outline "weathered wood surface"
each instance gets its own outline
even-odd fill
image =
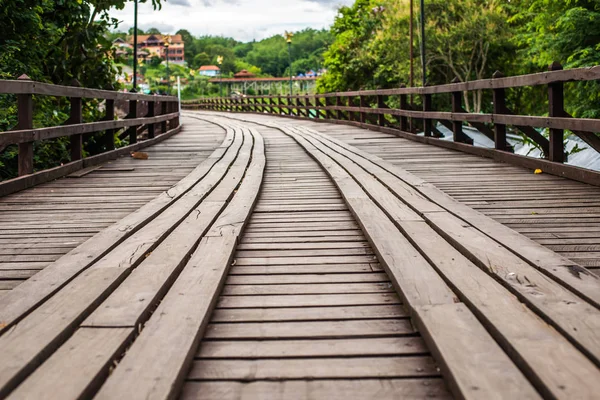
[[[10,326],[0,332],[0,397],[27,399],[52,395],[57,398],[200,399],[259,398],[288,399],[395,398],[538,399],[594,398],[600,389],[598,284],[594,275],[563,257],[598,244],[594,200],[583,205],[592,215],[583,222],[587,243],[565,242],[561,256],[448,196],[436,186],[390,162],[346,143],[343,134],[328,136],[323,124],[290,124],[289,120],[190,112],[186,124],[211,135],[226,129],[227,136],[219,148],[171,189],[149,203],[149,194],[169,180],[170,171],[149,169],[138,176],[140,193],[128,200],[143,208],[79,247],[71,257],[63,253],[112,222],[110,217],[61,219],[75,209],[66,207],[83,198],[80,210],[118,208],[128,183],[120,182],[95,197],[97,175],[136,172],[133,165],[115,165],[63,180],[67,183],[89,180],[91,186],[71,189],[50,213],[64,225],[25,219],[22,225],[6,221],[11,233],[1,237],[0,259],[9,283],[27,276],[27,265],[53,264],[13,291],[10,284],[0,286],[0,314]],[[54,201],[51,190],[40,191],[37,199],[19,199],[0,205],[48,212],[38,201]],[[572,231],[551,230],[536,233],[547,245]],[[492,177],[498,167],[490,164],[478,170],[477,177]],[[452,183],[473,177],[463,172],[456,163]],[[544,206],[537,215],[551,215],[556,206]],[[411,160],[430,159],[421,153]]]
[[[372,155],[320,134],[323,125],[310,124],[310,130],[271,118],[234,116],[232,118],[258,122],[270,127],[277,127],[298,141],[329,172],[376,249],[386,239],[370,236],[375,231],[369,224],[382,218],[372,212],[363,220],[365,205],[357,201],[361,198],[360,190],[349,183],[348,178],[357,183],[421,252],[468,307],[461,310],[441,309],[443,302],[438,305],[419,305],[423,297],[405,298],[418,325],[422,330],[454,392],[462,396],[475,386],[480,390],[498,391],[502,385],[493,388],[508,370],[504,367],[497,368],[497,375],[489,387],[468,384],[476,364],[483,365],[482,359],[472,364],[457,361],[464,352],[460,350],[461,342],[441,332],[474,332],[473,327],[447,327],[443,316],[455,315],[454,322],[468,310],[481,322],[544,397],[567,398],[571,396],[589,398],[599,387],[590,381],[598,378],[598,296],[600,288],[597,276],[578,266],[578,274],[573,274],[573,262],[540,246],[452,199],[429,183]],[[389,272],[390,261],[384,258],[388,252],[376,251]],[[476,353],[477,339],[467,339],[462,346],[471,345]],[[399,280],[395,282],[404,297],[406,292]],[[483,353],[490,346],[482,344],[478,346]],[[479,385],[485,374],[479,371]],[[488,371],[496,370],[490,363]]]
[[[178,184],[191,178],[198,181],[174,202],[152,218],[146,225],[117,245],[111,251],[3,334],[0,339],[4,360],[0,369],[0,393],[6,395],[25,379],[11,397],[33,398],[51,392],[59,398],[87,397],[96,392],[107,376],[109,368],[131,339],[135,328],[139,332],[158,302],[166,306],[172,295],[176,303],[182,299],[177,286],[181,280],[203,298],[207,293],[204,287],[199,290],[193,281],[185,278],[190,273],[213,271],[205,268],[196,269],[195,259],[199,257],[221,257],[228,252],[217,250],[213,243],[221,243],[233,252],[236,240],[250,212],[260,186],[265,161],[260,159],[262,144],[260,136],[235,128],[231,140],[225,139],[223,151],[216,151],[211,157],[217,157],[215,165],[208,172],[198,176],[195,171]],[[193,343],[202,331],[192,325],[186,330],[182,330],[183,338],[191,337],[192,342],[187,351],[191,356],[195,350]],[[232,215],[239,223],[236,230],[224,236],[220,234],[225,226],[236,225],[231,221]],[[172,329],[172,323],[161,324],[161,308],[156,311],[159,329]],[[144,338],[150,337],[153,318],[138,343],[144,343]],[[185,360],[173,360],[177,366],[185,371]],[[163,355],[173,354],[163,351],[163,346],[150,346]],[[211,311],[209,306],[200,320],[207,321]],[[184,307],[179,311],[195,313],[193,307]],[[246,195],[248,185],[252,186],[254,197]],[[89,351],[94,353],[94,363],[87,361]],[[164,379],[166,389],[172,391],[173,384]],[[216,299],[219,287],[209,287]],[[223,259],[224,267],[229,265],[229,256]],[[137,393],[144,393],[144,388],[138,384]],[[34,372],[35,367],[50,357],[46,362]],[[175,288],[165,295],[175,280]],[[51,378],[59,375],[64,377],[59,380]],[[159,362],[158,373],[163,373]],[[181,273],[185,277],[176,280]],[[252,154],[252,163],[248,166]]]
[[[221,144],[226,132],[212,124],[199,122],[193,126],[189,125],[177,135],[164,142],[143,150],[150,156],[147,160],[136,160],[128,156],[102,165],[80,177],[79,174],[37,186],[33,188],[0,198],[0,285],[18,286],[22,281],[32,276],[105,228],[138,209],[182,179]]]
[[[402,386],[395,378],[414,378],[421,386],[407,382],[406,391],[417,398],[434,393],[443,398],[448,393],[437,385],[439,374],[420,335],[412,327],[387,274],[377,267],[377,256],[353,255],[371,253],[370,246],[332,182],[321,168],[291,139],[279,132],[260,127],[266,142],[267,166],[259,201],[237,248],[234,262],[184,387],[183,398],[235,398],[236,394],[247,390],[250,397],[281,399],[288,398],[334,398],[347,390],[352,378],[357,391],[368,398],[383,388],[388,388],[382,396],[402,393]],[[278,387],[292,387],[298,384],[305,388],[314,387],[312,394],[287,394],[270,385],[264,386],[265,381],[278,381]],[[352,232],[351,241],[345,236],[339,236],[339,232]],[[240,379],[248,389],[240,389]],[[377,377],[380,381],[363,380]],[[343,378],[337,382],[327,378]]]

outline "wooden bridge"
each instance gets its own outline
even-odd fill
[[[0,92],[19,96],[19,129],[0,133],[0,147],[18,144],[21,176],[0,184],[0,398],[197,399],[410,399],[441,398],[494,399],[596,399],[600,390],[600,217],[600,173],[564,164],[563,130],[571,130],[596,150],[600,120],[572,118],[563,110],[562,85],[568,81],[600,79],[600,67],[430,87],[338,93],[317,96],[222,98],[186,103],[180,116],[174,98],[45,85],[28,81],[0,82]],[[526,85],[548,85],[550,110],[547,117],[513,115],[503,101],[503,89]],[[32,129],[32,95],[68,96],[72,106],[69,126]],[[57,136],[71,136],[73,161],[44,172],[31,170],[34,141]],[[82,135],[106,130],[129,139],[129,145],[85,159],[81,151]],[[473,114],[462,111],[458,94],[466,90],[493,90],[496,110],[493,114]],[[510,153],[505,132],[519,129],[540,143],[549,159],[536,159]],[[105,120],[85,123],[78,117],[82,98],[105,98]],[[464,121],[495,140],[495,148],[474,147],[464,129]],[[452,112],[431,110],[432,96],[452,94]],[[436,139],[436,121],[451,126],[455,141]],[[114,120],[114,100],[129,103],[128,118]],[[423,111],[408,107],[409,95],[423,96]],[[148,159],[128,157],[143,147]],[[549,127],[549,139],[534,128]]]

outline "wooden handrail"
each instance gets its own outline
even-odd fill
[[[409,132],[408,118],[422,125],[426,136],[435,142],[435,136],[440,134],[430,121],[440,120],[453,131],[454,142],[469,146],[471,141],[462,130],[462,124],[466,122],[484,129],[484,134],[495,142],[495,152],[509,152],[513,150],[506,140],[506,126],[509,125],[525,134],[540,146],[548,160],[561,165],[566,159],[562,145],[565,130],[569,130],[584,140],[592,148],[600,152],[600,139],[596,135],[600,130],[600,119],[584,118],[572,118],[565,110],[563,88],[565,82],[600,80],[600,66],[563,70],[559,63],[552,63],[547,72],[507,77],[498,72],[490,79],[413,88],[403,87],[392,89],[340,92],[310,95],[278,96],[245,96],[241,101],[229,98],[202,99],[183,103],[184,108],[245,112],[268,113],[296,118],[308,118],[312,120],[347,123],[373,129],[400,133],[404,136],[415,137],[414,133]],[[505,89],[541,85],[548,87],[549,116],[518,115],[507,107]],[[493,91],[494,107],[491,113],[467,113],[462,106],[462,91],[487,90]],[[432,109],[431,96],[450,92],[452,103],[447,105],[453,111],[437,111]],[[421,96],[424,105],[422,111],[409,107],[405,97],[412,94]],[[387,96],[400,96],[400,108],[390,108],[386,103]],[[548,130],[548,139],[532,128],[543,128]],[[398,123],[384,117],[387,116],[398,117]]]
[[[129,128],[129,146],[134,145],[137,141],[138,130],[148,130],[148,139],[154,139],[159,126],[162,134],[180,129],[178,106],[178,98],[174,96],[162,96],[83,88],[75,86],[64,86],[32,81],[25,74],[16,80],[0,80],[0,94],[16,94],[18,106],[18,123],[13,131],[0,132],[0,151],[8,145],[19,145],[18,162],[18,173],[20,177],[33,174],[33,142],[60,137],[71,137],[71,162],[73,163],[82,159],[83,134],[106,131],[109,136],[105,143],[108,153],[122,154],[124,151],[116,151],[113,137],[115,131],[122,128]],[[41,128],[33,128],[34,95],[44,95],[70,98],[71,110],[69,119],[61,125]],[[84,98],[88,99],[92,98],[105,100],[105,116],[96,122],[82,123],[81,102]],[[128,102],[130,111],[126,119],[115,120],[115,100]],[[146,115],[138,117],[136,110],[140,101],[146,102],[151,109]],[[13,186],[21,188],[27,185],[10,183]],[[143,148],[143,144],[134,148]],[[60,176],[54,172],[53,177]],[[39,180],[29,179],[33,182]],[[4,182],[0,184],[6,186]]]
[[[326,94],[282,96],[286,98],[308,98],[373,96],[382,95],[393,95],[412,94],[414,95],[437,94],[478,90],[485,90],[531,86],[547,85],[553,83],[561,83],[583,81],[600,80],[600,66],[596,66],[562,70],[556,70],[538,73],[508,77],[485,79],[431,86],[421,87],[367,90],[324,93]],[[273,98],[278,96],[246,96],[246,98]],[[194,100],[189,100],[181,103],[186,104],[191,104]]]
[[[101,99],[124,100],[151,101],[177,101],[177,96],[170,96],[148,95],[128,92],[124,92],[109,90],[93,89],[51,84],[24,79],[16,80],[0,80],[0,94],[21,94],[42,95],[62,97],[92,98]]]

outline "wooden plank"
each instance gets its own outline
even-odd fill
[[[243,308],[276,307],[299,307],[322,306],[337,306],[370,305],[401,304],[397,294],[386,293],[382,293],[368,294],[333,294],[311,295],[273,295],[251,296],[222,296],[219,300],[217,308]]]
[[[284,308],[255,308],[233,309],[217,309],[213,312],[212,323],[223,322],[269,322],[288,321],[325,320],[366,319],[391,318],[407,317],[408,315],[404,309],[398,304],[392,305],[370,305],[364,306],[354,305],[351,307],[342,307],[332,306]]]
[[[410,233],[410,237],[419,242],[423,250],[423,246],[427,247],[425,254],[436,254],[435,249],[441,247],[439,242],[434,246],[429,245],[428,247],[425,243],[431,243],[432,237],[431,233],[426,231],[428,229],[422,229],[419,231],[414,229],[408,229],[407,226],[411,225],[415,227],[420,226],[426,227],[426,225],[419,224],[418,222],[413,222],[409,221],[403,224],[403,225],[407,232]],[[559,346],[559,342],[564,349],[563,354],[570,354],[572,365],[582,366],[591,373],[592,368],[589,362],[581,357],[577,352],[569,349],[570,346],[564,341],[561,343],[559,336],[554,333],[554,340],[557,341],[554,347]],[[553,396],[558,393],[562,393],[566,386],[564,385],[556,385],[557,377],[552,375],[552,373],[548,374],[545,370],[542,365],[538,365],[535,371],[540,374],[543,370],[547,375],[543,378],[550,389],[546,389],[547,391],[554,392]],[[439,261],[435,261],[438,266],[446,264],[449,257],[449,253],[446,249],[444,253],[440,252],[439,257]],[[445,213],[435,212],[430,213],[423,213],[429,218],[430,217],[439,219],[444,218]],[[477,242],[476,238],[466,236],[462,234],[460,239],[468,243],[467,246]],[[586,388],[581,388],[576,385],[572,385],[568,388],[575,393],[580,390],[584,393],[587,390],[592,390],[590,387]],[[493,246],[488,243],[486,245],[482,245],[482,248],[485,248],[485,257],[489,257],[490,255],[489,251],[494,248]],[[480,280],[477,286],[477,290],[481,291],[482,283],[486,279]],[[589,332],[589,328],[586,326],[579,326],[578,328]],[[533,330],[533,332],[538,332],[545,329],[542,324],[537,330]],[[456,279],[449,280],[455,285],[460,281],[457,277]],[[535,354],[531,354],[528,356],[530,360],[535,361]],[[565,361],[557,359],[553,362],[561,364]],[[465,229],[464,226],[458,223],[453,225],[457,227],[461,225],[461,229]],[[472,273],[466,272],[462,274],[462,276],[472,274]],[[486,313],[487,318],[491,318],[491,313]],[[516,310],[519,310],[519,306],[515,303]],[[494,263],[494,269],[497,269],[497,263]],[[545,352],[550,352],[552,348],[548,348]],[[506,304],[503,302],[503,308],[506,308]],[[526,329],[522,329],[521,332],[529,330]],[[489,304],[490,300],[489,299],[485,301]],[[514,317],[509,320],[514,322]],[[497,324],[494,329],[499,329]],[[511,262],[511,268],[515,267]],[[507,321],[506,320],[505,324],[512,323]],[[445,363],[446,367],[450,364],[449,363]],[[577,379],[579,378],[573,377],[571,379]],[[455,260],[454,256],[451,260]],[[511,346],[515,346],[514,342]],[[444,232],[444,229],[440,230]],[[548,362],[545,359],[544,362]],[[581,393],[577,394],[581,396]],[[547,332],[551,333],[552,331]],[[570,379],[566,381],[570,381]]]
[[[227,155],[218,162],[225,165],[212,169],[207,176],[213,183],[202,182],[183,195],[181,199],[134,235],[127,239],[115,249],[119,254],[110,253],[92,266],[89,270],[75,278],[72,282],[74,287],[81,288],[89,284],[93,286],[89,293],[79,290],[72,293],[66,301],[61,291],[17,324],[17,326],[40,326],[40,336],[35,341],[35,346],[27,342],[32,339],[24,335],[18,337],[6,334],[0,337],[0,348],[5,345],[15,349],[26,347],[28,351],[23,351],[26,356],[16,357],[16,353],[8,357],[7,370],[0,370],[0,390],[10,390],[19,379],[38,362],[44,359],[45,355],[61,342],[81,319],[92,310],[121,282],[129,268],[134,268],[140,260],[144,259],[147,251],[151,251],[157,242],[161,241],[164,237],[180,219],[190,212],[192,207],[202,199],[204,192],[221,179],[233,157]],[[43,324],[39,321],[48,319],[42,310],[55,307],[55,314],[61,317]],[[74,302],[78,306],[71,306]],[[100,282],[98,276],[103,278]]]
[[[233,131],[230,131],[223,143],[213,154],[176,185],[161,194],[157,198],[123,219],[95,235],[87,242],[67,254],[49,266],[15,290],[0,299],[0,327],[0,331],[9,327],[66,284],[84,269],[101,258],[120,243],[128,238],[148,222],[191,189],[199,180],[203,178],[218,161],[226,154],[233,142]],[[236,151],[232,146],[231,151]]]
[[[370,170],[378,172],[378,178],[386,181],[386,174],[381,172],[389,172],[397,177],[396,181],[404,181],[406,186],[411,186],[412,190],[416,190],[431,199],[451,213],[467,222],[490,237],[513,251],[543,272],[573,290],[596,306],[600,306],[600,278],[583,268],[579,267],[569,260],[554,253],[517,233],[470,208],[456,201],[432,185],[423,183],[416,187],[408,180],[418,180],[412,174],[375,156],[353,148],[351,152],[361,157],[354,158],[363,166],[369,166],[368,161],[376,165],[376,169],[370,168]],[[349,146],[335,139],[328,138],[323,140],[344,154],[350,153]],[[425,211],[412,202],[413,198],[406,196],[401,192],[395,192],[421,212]]]
[[[274,340],[238,341],[228,340],[224,341],[212,340],[203,342],[196,357],[203,359],[219,359],[232,358],[237,359],[313,357],[334,357],[367,356],[412,355],[426,355],[428,351],[422,339],[417,337],[384,337],[380,338],[331,339],[291,340]]]
[[[461,393],[464,398],[490,398],[503,399],[508,398],[531,399],[540,399],[541,397],[526,379],[519,370],[506,367],[513,365],[509,357],[500,348],[491,349],[489,344],[494,342],[492,338],[463,303],[425,306],[416,314],[417,324],[426,341],[429,348],[440,363],[444,377],[449,384],[453,393]],[[477,357],[461,353],[467,348]],[[486,373],[482,374],[483,369]]]
[[[340,264],[347,263],[349,264],[377,262],[377,257],[370,255],[351,255],[349,256],[325,256],[303,257],[258,257],[236,258],[235,263],[236,266],[253,266],[258,265],[262,266],[277,265],[296,265],[319,264]]]
[[[169,235],[132,273],[130,277],[104,302],[99,310],[93,313],[81,326],[136,326],[140,320],[148,313],[149,309],[168,289],[175,276],[179,273],[203,236],[209,229],[218,215],[225,207],[226,203],[241,180],[250,160],[251,142],[251,135],[247,134],[244,144],[234,163],[230,165],[225,176],[202,201]]]
[[[108,374],[111,361],[123,351],[128,339],[133,335],[134,329],[128,328],[94,329],[84,328],[78,330],[69,341],[67,345],[61,347],[43,364],[9,395],[11,399],[22,399],[43,398],[52,392],[52,397],[64,399],[71,398],[87,398],[93,396],[94,392]],[[82,375],[86,379],[81,379]]]
[[[293,276],[285,275],[239,275],[229,276],[226,285],[249,285],[300,284],[331,283],[348,283],[371,282],[389,282],[389,279],[385,273],[357,273],[353,274],[305,274]]]
[[[369,320],[312,321],[302,321],[298,322],[288,321],[284,322],[234,323],[219,323],[209,325],[206,332],[206,339],[235,339],[252,340],[293,338],[297,339],[306,338],[332,338],[388,336],[395,335],[413,335],[415,331],[407,319],[373,319]]]
[[[52,300],[46,302],[36,309],[34,313],[13,326],[0,337],[0,348],[3,355],[3,361],[0,365],[0,397],[4,397],[22,381],[65,338],[64,332],[75,329],[77,325],[85,316],[87,311],[96,307],[102,299],[102,294],[106,291],[105,282],[112,282],[111,289],[117,286],[119,282],[118,278],[123,273],[117,268],[103,268],[84,271],[81,275],[82,279],[77,279],[73,281],[55,295]],[[0,300],[10,296],[10,293],[3,296]]]
[[[454,295],[448,287],[435,272],[427,262],[412,246],[382,211],[371,200],[359,185],[342,168],[304,139],[292,134],[295,140],[321,164],[328,172],[342,193],[373,246],[378,258],[384,265],[392,281],[397,289],[402,295],[406,303],[410,305],[439,304],[454,303]]]
[[[188,378],[194,380],[273,380],[296,379],[330,379],[340,378],[347,379],[370,378],[395,378],[438,377],[439,373],[432,358],[423,356],[419,357],[380,357],[335,358],[285,359],[233,360],[204,360],[194,362]]]
[[[222,284],[235,247],[235,237],[204,237],[196,251],[180,275],[155,312],[156,318],[150,318],[140,335],[129,349],[126,355],[101,388],[96,397],[100,399],[106,398],[110,399],[123,396],[130,398],[149,398],[150,393],[157,398],[168,397],[170,393],[177,392],[196,348],[209,318],[212,307],[216,301],[218,290]],[[129,384],[133,381],[140,382],[134,387]],[[143,379],[149,376],[154,376],[160,379]],[[169,352],[162,351],[168,346]]]
[[[354,398],[369,400],[388,400],[433,398],[443,400],[448,400],[452,398],[447,392],[443,380],[436,378],[418,379],[383,379],[321,380],[295,380],[240,382],[228,381],[190,381],[185,384],[181,399],[186,400],[210,400],[215,399],[230,400],[249,399],[298,400],[316,400],[320,399],[343,400]]]
[[[482,340],[486,343],[488,354],[486,361],[492,365],[502,365],[506,375],[501,379],[491,373],[478,377],[484,382],[481,393],[485,392],[494,395],[498,382],[504,380],[506,384],[516,385],[524,393],[529,393],[535,398],[535,391],[511,361],[494,342],[490,336]],[[357,193],[365,193],[352,186],[355,182],[348,179],[348,175],[342,172],[338,166],[322,153],[317,152],[315,148],[304,139],[292,134],[296,140],[320,162],[322,166],[326,168],[342,192],[346,200],[373,243],[377,250],[377,242],[383,240],[387,235],[370,236],[370,232],[377,232],[373,229],[368,227],[368,221],[361,220],[361,209],[355,206],[358,197]],[[422,312],[420,308],[424,305],[446,304],[451,306],[452,302],[428,303],[423,303],[423,298],[404,294],[406,301],[413,312],[417,313]],[[464,356],[469,358],[468,346],[464,342],[453,355],[452,364],[460,365],[473,360],[463,360]],[[465,316],[459,321],[453,321],[457,324],[474,324],[480,331],[484,331],[469,311],[465,308]],[[456,393],[469,397],[462,387],[457,387]],[[405,282],[400,283],[396,281],[401,290],[407,286]],[[389,268],[390,261],[386,262],[382,253],[380,257]],[[386,216],[377,218],[378,222],[387,220]],[[460,380],[468,381],[467,377],[461,376]],[[320,147],[321,151],[328,153],[327,149]],[[430,337],[431,342],[435,342],[434,338]],[[368,214],[372,220],[373,214]],[[313,140],[312,144],[318,146]],[[367,198],[362,203],[367,203]],[[370,186],[372,190],[377,188]]]
[[[600,326],[600,314],[567,290],[547,278],[510,252],[482,233],[464,226],[464,222],[447,212],[439,211],[432,212],[419,209],[419,203],[414,203],[410,197],[402,197],[428,220],[440,234],[482,268],[495,275],[514,291],[520,294],[520,298],[529,304],[535,310],[542,313],[546,319],[552,321],[557,328],[564,332],[580,345],[583,351],[595,358],[596,362],[600,363],[600,341],[594,333]],[[363,173],[350,159],[354,159],[372,174],[377,172],[381,180],[385,178],[378,167],[370,168],[364,160],[358,160],[354,154],[349,152],[339,153],[327,152],[352,174],[366,188],[372,187],[371,195],[392,215],[399,214],[398,208],[408,208],[402,204],[381,202],[372,175]],[[390,181],[392,177],[385,180],[388,187],[395,187]],[[571,306],[567,309],[562,305],[567,304]],[[585,321],[580,317],[586,315]],[[342,154],[351,157],[346,159]]]
[[[137,339],[133,344],[122,361],[97,394],[97,398],[111,398],[123,396],[142,399],[171,397],[178,393],[195,351],[210,317],[211,312],[217,300],[219,290],[223,286],[239,235],[257,198],[264,165],[247,176],[251,185],[242,186],[230,204],[233,210],[219,217],[209,232],[201,241],[194,254],[156,310]],[[129,384],[133,380],[141,383],[134,388]],[[162,351],[166,345],[170,348],[169,352]],[[255,146],[258,152],[262,151],[262,146]],[[253,132],[255,140],[260,136]],[[239,197],[240,191],[245,194]]]
[[[343,293],[369,293],[394,292],[391,282],[378,283],[366,282],[361,283],[322,283],[300,284],[272,284],[262,285],[258,284],[246,285],[226,285],[223,290],[223,295],[266,295],[287,294],[291,295],[298,294],[320,294]]]

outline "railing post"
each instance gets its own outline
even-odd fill
[[[504,114],[506,109],[505,88],[494,88],[493,91],[493,114]],[[494,135],[495,149],[504,151],[508,150],[506,146],[506,125],[494,122]],[[503,78],[504,76],[500,71],[496,71],[492,76],[493,79]]]
[[[68,120],[68,124],[82,124],[82,98],[71,97],[70,100],[70,116]],[[83,134],[70,135],[70,147],[71,161],[74,161],[82,159],[83,143]],[[71,86],[76,87],[80,87],[80,84],[77,80],[73,80]]]
[[[132,99],[134,100],[129,100],[129,111],[127,116],[126,119],[136,119],[137,117],[137,99]],[[134,125],[128,129],[129,139],[129,144],[133,144],[137,142],[137,127],[138,126]]]
[[[161,101],[161,115],[164,115],[168,113],[168,110],[167,101],[162,100],[164,101]],[[165,120],[161,122],[161,129],[162,133],[166,133],[167,131],[167,121]]]
[[[155,102],[153,101],[148,101],[147,104],[148,110],[146,116],[147,117],[154,117],[155,115]],[[153,123],[149,123],[151,124],[147,124],[148,128],[148,138],[150,139],[155,137],[155,124]]]
[[[172,126],[171,129],[175,128],[179,126],[179,109],[178,100],[175,100],[171,102],[172,106],[171,105],[172,109],[171,113],[177,113],[177,115],[171,119]]]
[[[400,116],[400,130],[406,132],[410,131],[408,121],[408,117],[406,116]],[[401,94],[400,97],[400,110],[404,110],[404,111],[408,110],[408,107],[407,94]],[[405,85],[401,85],[401,89],[405,87]]]
[[[387,108],[384,99],[383,95],[377,95],[377,108],[380,109]],[[383,114],[378,114],[378,125],[383,127],[384,125],[385,127],[385,115]]]
[[[353,100],[352,96],[348,96],[347,99],[347,106],[350,107],[354,107],[354,98]],[[354,111],[348,111],[348,120],[351,121],[355,121],[356,119],[354,113]]]
[[[462,105],[462,92],[451,92],[452,100],[452,113],[462,113],[463,110]],[[452,120],[453,140],[455,142],[460,142],[463,136],[463,130],[462,121],[456,121]],[[451,83],[459,83],[459,78],[454,78]]]
[[[33,99],[31,94],[17,94],[18,110],[18,121],[17,130],[33,129]],[[18,145],[18,175],[20,176],[33,173],[33,142],[25,142]],[[29,81],[30,79],[27,75],[23,74],[17,80]]]
[[[553,82],[548,85],[549,111],[549,117],[565,117],[564,106],[564,91],[563,82]],[[549,129],[549,160],[555,162],[563,163],[565,161],[564,148],[564,129]],[[549,66],[548,70],[553,71],[562,70],[563,68],[560,63],[555,61]]]
[[[114,99],[106,99],[105,104],[105,115],[104,120],[109,121],[113,121],[115,116],[115,103]],[[105,131],[105,145],[107,150],[115,150],[114,135],[114,129],[109,129]]]
[[[359,98],[359,106],[362,108],[366,108],[366,96],[360,95]],[[366,113],[362,111],[359,113],[360,123],[363,124],[366,122]]]
[[[430,119],[425,115],[425,118],[423,118],[424,134],[424,136],[428,137],[432,136],[432,120]],[[425,112],[432,111],[432,95],[430,94],[424,94],[423,97],[423,111]]]
[[[342,107],[342,101],[340,96],[338,95],[336,95],[336,106],[341,107]],[[339,120],[343,120],[343,111],[339,109],[337,111],[337,119]]]

